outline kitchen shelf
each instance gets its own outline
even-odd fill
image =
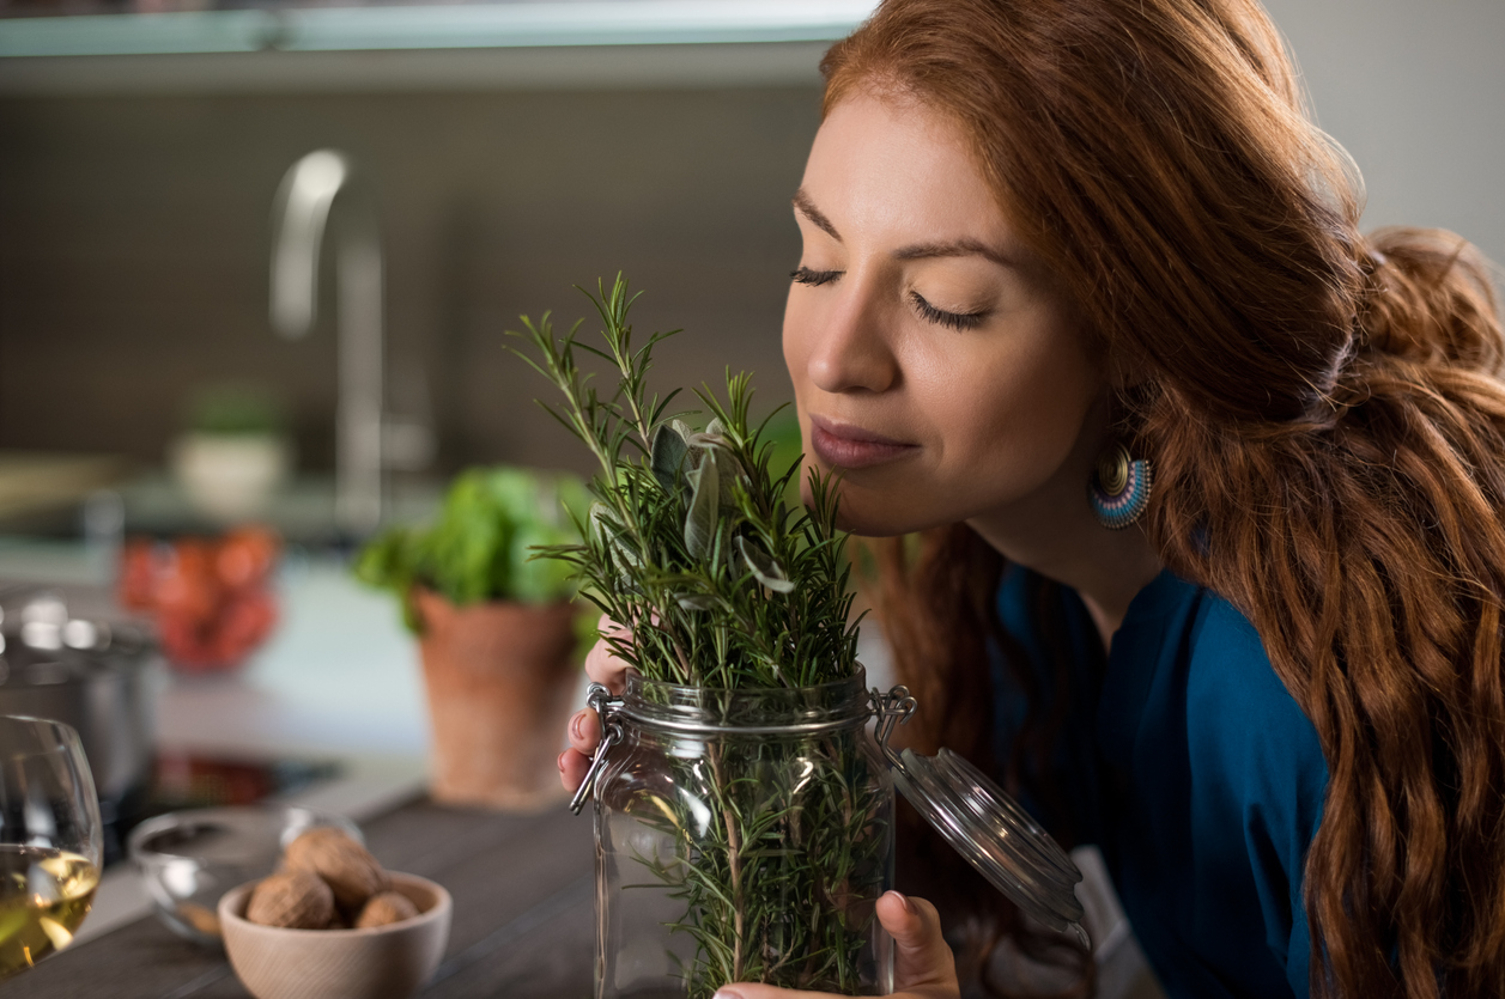
[[[412,6],[284,7],[173,13],[0,19],[0,92],[87,92],[105,89],[175,89],[205,84],[209,89],[369,88],[475,85],[528,86],[814,82],[819,51],[854,28],[875,6],[874,0],[555,0],[538,2]]]
[[[0,58],[79,56],[191,54],[263,51],[379,51],[429,49],[745,43],[832,41],[850,32],[875,6],[868,0],[625,0],[598,2],[507,3],[409,6],[294,7],[173,13],[14,18],[0,21]]]

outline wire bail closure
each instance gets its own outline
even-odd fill
[[[895,685],[885,695],[874,687],[870,693],[873,711],[878,720],[874,735],[882,753],[892,767],[901,764],[900,755],[889,745],[889,739],[896,727],[907,723],[919,705],[906,686]]]
[[[603,736],[593,756],[585,777],[569,803],[572,814],[579,815],[585,803],[593,795],[595,782],[611,749],[620,742],[624,734],[619,715],[623,701],[621,697],[613,697],[605,686],[594,681],[588,685],[587,704],[597,713]]]

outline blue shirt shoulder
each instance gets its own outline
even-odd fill
[[[1067,786],[1065,819],[1082,840],[1100,844],[1131,924],[1163,984],[1172,996],[1307,996],[1310,939],[1302,899],[1302,872],[1307,850],[1320,822],[1328,770],[1314,728],[1276,675],[1250,622],[1224,599],[1165,571],[1136,596],[1103,664],[1090,619],[1076,594],[1061,587],[1055,612],[1068,635],[1061,662],[1048,662],[1039,628],[1041,580],[1024,570],[1010,569],[999,595],[1000,616],[1044,686],[1063,666],[1070,676],[1070,698],[1051,774],[1035,775]],[[1006,753],[1022,704],[1006,669],[996,671],[998,750]]]

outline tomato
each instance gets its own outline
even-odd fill
[[[213,543],[194,539],[181,539],[175,543],[172,555],[158,578],[155,596],[155,605],[159,611],[183,616],[198,622],[207,621],[215,615],[221,601],[221,585],[213,569],[215,549]]]
[[[118,587],[118,598],[122,606],[133,611],[149,611],[155,604],[155,594],[159,560],[156,543],[147,539],[133,539],[125,544],[121,554],[120,576]]]
[[[215,566],[220,582],[228,588],[237,589],[258,585],[265,581],[274,567],[280,546],[276,535],[265,528],[250,526],[233,530],[222,539],[216,559]]]
[[[217,621],[211,643],[217,658],[226,663],[238,662],[258,646],[269,634],[277,619],[277,612],[274,598],[264,590],[255,590],[235,596],[228,602]]]
[[[163,649],[174,665],[188,672],[216,671],[236,666],[265,639],[277,621],[277,603],[268,588],[281,546],[277,536],[266,528],[252,526],[235,529],[220,539],[179,538],[171,544],[133,539],[122,552],[119,598],[128,609],[153,612]]]

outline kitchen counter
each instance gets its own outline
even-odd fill
[[[364,820],[422,792],[428,728],[415,640],[402,628],[393,598],[360,586],[350,578],[341,558],[292,553],[284,561],[277,580],[282,619],[272,637],[237,674],[188,678],[162,670],[152,677],[158,747],[213,757],[263,759],[303,758],[335,762],[340,772],[335,780],[313,786],[289,799]],[[60,590],[75,614],[110,614],[107,583],[114,576],[110,552],[80,544],[0,538],[0,586],[41,582]],[[93,911],[79,932],[80,943],[142,916],[148,902],[129,863],[107,869]]]
[[[455,927],[444,963],[421,996],[574,997],[590,994],[594,932],[590,819],[570,816],[563,806],[531,817],[439,807],[422,797],[427,724],[415,639],[402,628],[391,596],[363,589],[350,578],[340,558],[294,553],[285,560],[277,580],[284,615],[276,633],[239,674],[226,677],[157,677],[158,745],[210,754],[333,759],[341,765],[340,779],[311,787],[291,800],[347,815],[361,824],[373,852],[387,867],[436,879],[455,895]],[[242,999],[247,996],[221,956],[196,948],[173,935],[153,917],[133,867],[122,863],[109,869],[74,946],[0,988],[0,999],[80,997]],[[1100,946],[1099,993],[1108,999],[1152,999],[1159,994],[1123,917],[1100,857],[1090,848],[1073,852],[1088,878],[1082,888]],[[0,588],[14,580],[49,580],[70,597],[97,599],[113,572],[108,550],[0,539]],[[874,686],[893,683],[888,651],[874,629],[865,630],[859,648]]]
[[[428,999],[493,995],[510,999],[573,999],[591,994],[594,946],[592,824],[589,816],[574,817],[563,806],[529,817],[441,807],[418,799],[363,825],[368,845],[385,867],[434,879],[452,892],[454,904],[452,933],[443,963],[420,995]],[[222,955],[182,941],[151,916],[128,923],[95,940],[77,943],[0,987],[0,999],[95,999],[246,999],[247,995]]]

